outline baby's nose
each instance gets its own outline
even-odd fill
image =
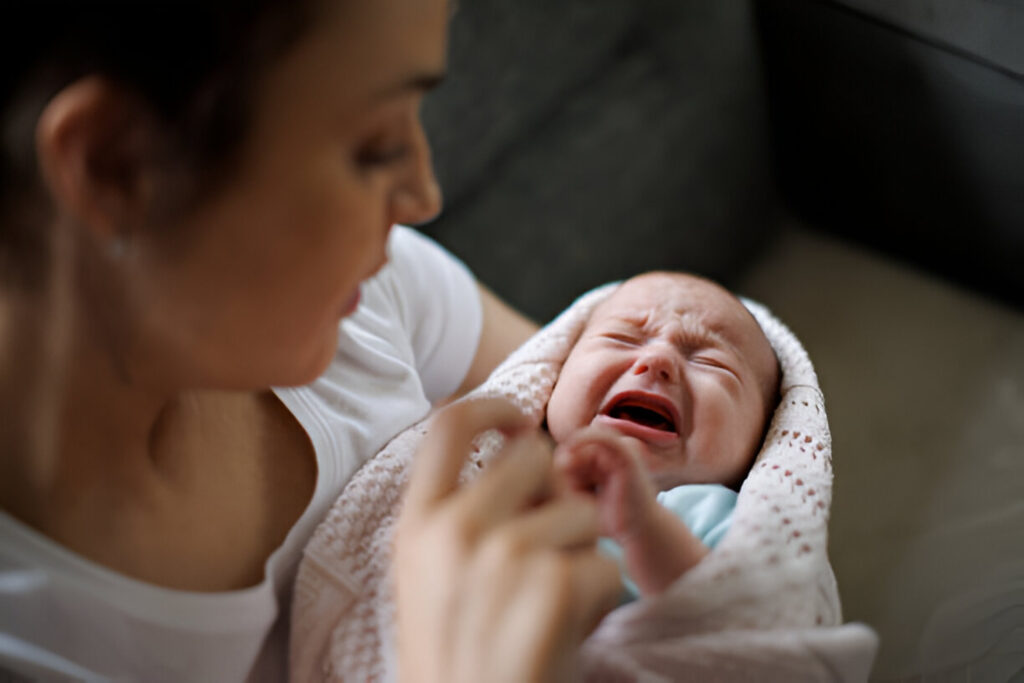
[[[650,374],[661,381],[670,382],[674,382],[677,380],[678,372],[676,364],[668,354],[656,352],[651,352],[643,355],[634,365],[633,372],[636,375]]]

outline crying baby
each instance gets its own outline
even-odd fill
[[[740,486],[760,448],[768,421],[777,405],[780,371],[777,359],[759,324],[735,295],[709,280],[683,273],[651,272],[626,281],[595,309],[562,368],[547,405],[546,426],[558,445],[554,463],[566,487],[597,498],[604,548],[620,562],[627,591],[632,597],[658,594],[699,562],[726,533]]]

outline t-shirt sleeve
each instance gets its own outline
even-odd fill
[[[396,225],[389,240],[389,257],[396,299],[403,325],[408,332],[416,366],[428,400],[434,401],[444,398],[455,392],[462,383],[476,354],[482,328],[482,307],[475,278],[464,264],[431,239],[409,228]]]

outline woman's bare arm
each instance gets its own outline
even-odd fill
[[[482,284],[477,283],[483,312],[483,323],[480,340],[477,350],[469,370],[462,384],[453,396],[449,397],[448,402],[463,395],[484,381],[495,367],[539,329],[537,325],[508,305]]]

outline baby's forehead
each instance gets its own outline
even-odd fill
[[[691,338],[718,338],[726,341],[740,352],[763,357],[765,367],[771,366],[774,375],[775,355],[760,325],[740,300],[731,292],[718,284],[700,277],[682,273],[654,272],[632,278],[621,285],[594,310],[587,327],[611,323],[624,323],[640,328],[659,327],[667,323],[678,324],[680,332]]]
[[[653,315],[664,317],[696,316],[714,323],[718,326],[753,323],[741,302],[727,290],[712,282],[696,276],[680,273],[654,272],[632,278],[619,286],[593,313],[591,321],[614,317],[630,320],[641,320]]]

